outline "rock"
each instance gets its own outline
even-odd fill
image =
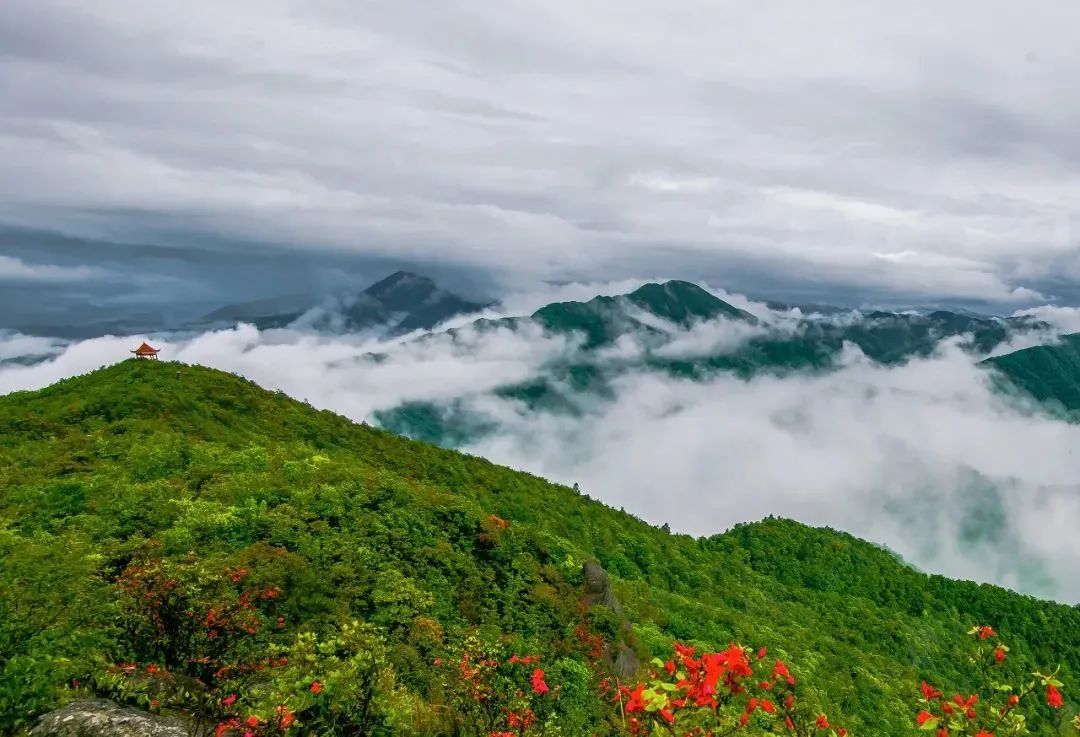
[[[191,737],[195,731],[191,723],[181,718],[155,715],[138,709],[123,707],[106,699],[87,699],[72,702],[60,709],[44,715],[30,732],[30,737]]]
[[[581,602],[587,607],[601,605],[607,607],[620,618],[621,630],[620,641],[609,643],[606,647],[605,658],[617,676],[624,679],[633,677],[641,666],[641,662],[634,650],[625,640],[632,639],[632,628],[624,616],[620,605],[613,592],[608,574],[596,561],[589,561],[584,564],[582,571],[584,582],[584,592]]]
[[[641,665],[640,659],[631,647],[624,643],[619,643],[614,659],[613,668],[616,675],[623,679],[628,679],[634,677]]]
[[[622,610],[612,591],[609,577],[605,570],[597,563],[590,560],[583,565],[584,591],[583,601],[587,607],[602,603],[617,614],[622,615]]]

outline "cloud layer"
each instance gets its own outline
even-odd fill
[[[820,376],[760,377],[745,382],[725,375],[700,384],[647,372],[629,373],[616,383],[614,398],[575,418],[536,412],[490,395],[490,389],[534,376],[547,362],[575,355],[576,341],[549,337],[531,328],[478,333],[468,330],[418,341],[375,342],[358,337],[319,336],[284,330],[263,332],[245,325],[188,338],[156,340],[165,357],[227,369],[360,421],[407,400],[457,400],[497,421],[498,432],[466,450],[582,488],[594,497],[675,530],[706,535],[771,514],[835,526],[893,548],[922,569],[1004,585],[1069,602],[1080,602],[1080,543],[1070,529],[1080,510],[1080,428],[1047,418],[992,391],[990,377],[953,343],[943,346],[938,356],[884,369],[852,350],[839,370]],[[0,338],[0,356],[15,357],[21,352],[50,353],[51,359],[33,366],[0,363],[0,392],[35,387],[124,358],[140,338],[102,338],[63,345],[10,336]],[[723,351],[746,339],[747,326],[721,321],[697,326],[674,339],[676,352]],[[742,301],[763,315],[763,305]],[[630,356],[636,346],[616,346]]]
[[[181,16],[162,5],[110,0],[78,5],[59,0],[6,0],[0,24],[0,217],[36,225],[149,237],[165,229],[251,241],[360,251],[374,257],[456,263],[493,270],[508,284],[542,279],[615,279],[642,273],[701,278],[760,294],[815,299],[838,292],[857,300],[955,300],[1023,306],[1050,297],[1080,302],[1080,179],[1077,175],[1080,59],[1073,30],[1080,22],[1080,6],[1066,0],[1041,0],[1021,11],[1005,0],[942,4],[920,0],[889,8],[854,0],[812,3],[600,0],[449,1],[417,8],[385,0],[357,4],[333,0],[191,0]]]

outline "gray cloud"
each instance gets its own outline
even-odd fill
[[[616,279],[663,271],[775,296],[1029,305],[1045,296],[1080,302],[1080,245],[1078,191],[1080,96],[1073,83],[1080,69],[1072,28],[1080,21],[1080,8],[1065,0],[1042,0],[1022,14],[1007,2],[937,4],[922,0],[891,8],[845,0],[796,7],[774,0],[748,6],[699,0],[554,2],[456,0],[418,8],[393,2],[191,1],[180,15],[159,5],[106,0],[78,7],[59,0],[8,0],[0,20],[0,218],[78,230],[91,216],[99,230],[129,232],[143,219],[166,218],[191,231],[251,242],[357,251],[373,257],[446,262],[493,270],[506,283],[520,285],[542,279]]]

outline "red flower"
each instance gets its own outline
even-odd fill
[[[1061,694],[1055,686],[1051,684],[1047,684],[1046,700],[1048,705],[1052,708],[1061,708],[1063,705],[1063,700]]]
[[[247,717],[246,722],[247,725],[253,728],[258,727],[260,719],[255,715],[252,714]]]
[[[933,714],[925,710],[921,710],[915,719],[917,726],[921,727],[927,722],[935,718]]]
[[[795,680],[786,665],[781,660],[777,660],[772,672],[772,676],[774,679],[780,677],[784,678],[789,685],[795,685]]]
[[[544,670],[537,668],[532,672],[531,679],[531,686],[535,694],[542,695],[547,693],[551,690],[544,680]]]
[[[223,737],[229,731],[239,726],[239,722],[235,718],[219,723],[214,730],[215,737]]]
[[[279,705],[275,709],[279,716],[280,720],[280,726],[282,730],[286,729],[291,725],[294,720],[294,716],[287,706],[283,705]]]
[[[921,686],[920,686],[923,698],[929,701],[942,697],[942,693],[933,687],[925,681],[922,681]]]
[[[314,694],[320,693],[323,688],[322,684],[318,681],[313,681],[309,687],[309,691]]]
[[[995,661],[1000,664],[1006,659],[1006,653],[1004,649],[1000,647],[995,649],[994,654]]]
[[[990,626],[981,626],[977,628],[977,635],[980,640],[984,640],[998,635]]]
[[[625,687],[622,688],[622,693],[629,698],[625,708],[627,713],[633,713],[645,710],[645,705],[643,695],[645,688],[644,684],[639,684],[631,691]]]
[[[674,715],[670,710],[665,708],[666,709],[660,709],[658,712],[663,719],[669,724],[674,723]]]
[[[817,717],[816,724],[817,728],[823,730],[829,728],[829,723],[826,715],[822,714]]]
[[[221,700],[221,704],[226,707],[230,707],[236,702],[237,698],[237,694],[232,694],[227,697]]]
[[[1008,707],[1011,708],[1015,706],[1019,703],[1019,696],[1015,694],[1011,694],[1008,699],[1007,704]]]
[[[757,659],[760,660],[765,658],[767,654],[767,647],[763,647],[758,651],[757,655]]]

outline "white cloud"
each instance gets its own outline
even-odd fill
[[[1031,317],[1049,324],[1062,333],[1080,333],[1080,308],[1064,306],[1046,305],[1038,307],[1015,311],[1014,316],[1024,316]]]
[[[0,330],[0,361],[16,359],[38,359],[58,353],[64,348],[64,342],[53,338],[30,336]]]
[[[46,264],[30,264],[17,258],[0,255],[0,282],[6,281],[31,282],[69,282],[101,278],[105,273],[97,268],[85,266],[62,266]]]
[[[920,218],[917,212],[824,192],[784,188],[769,188],[763,191],[769,197],[780,203],[797,207],[831,212],[848,219],[890,226],[903,226],[912,227],[919,224]]]

